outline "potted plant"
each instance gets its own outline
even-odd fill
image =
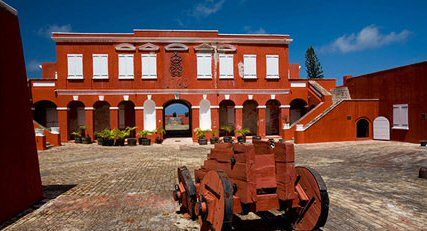
[[[219,142],[218,131],[219,130],[213,130],[211,134],[212,134],[212,136],[210,140],[210,143],[213,144],[214,144]]]
[[[111,130],[107,129],[104,129],[103,131],[96,133],[97,140],[99,145],[106,146],[112,146],[113,142],[114,142],[111,137]]]
[[[80,130],[78,130],[72,133],[72,134],[74,138],[75,143],[82,143],[81,134]]]
[[[156,131],[156,135],[157,134],[155,142],[158,144],[162,144],[163,140],[163,137],[166,131],[164,131],[166,130],[162,128],[158,128]]]
[[[136,127],[128,127],[125,129],[126,131],[129,135],[127,139],[127,145],[130,146],[135,146],[137,145],[136,132]]]
[[[246,141],[246,136],[248,133],[249,135],[251,131],[249,130],[251,129],[245,128],[242,129],[235,132],[240,136],[237,136],[237,139],[239,143],[245,143]]]
[[[82,137],[81,140],[83,144],[91,144],[92,142],[92,140],[90,136],[85,136],[87,137]]]
[[[129,134],[125,131],[121,131],[121,130],[116,128],[111,131],[111,136],[113,140],[113,145],[116,146],[124,146],[124,143],[125,139],[128,135]]]
[[[234,127],[230,125],[225,125],[221,127],[221,131],[222,130],[226,133],[223,139],[225,141],[223,142],[232,143],[232,136],[230,136],[233,131],[234,131]]]
[[[199,146],[200,145],[207,145],[207,140],[206,136],[207,132],[211,131],[209,130],[205,130],[198,128],[197,127],[194,131],[196,136],[198,139]]]
[[[139,132],[139,137],[138,141],[140,145],[149,145],[151,144],[151,140],[148,138],[146,137],[153,134],[153,132],[152,131],[144,130],[143,130]]]

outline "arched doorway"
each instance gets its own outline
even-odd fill
[[[171,100],[164,104],[163,109],[163,120],[164,128],[166,132],[165,137],[192,137],[191,114],[191,104],[184,100]]]
[[[357,138],[368,138],[369,136],[369,122],[365,119],[361,119],[356,122],[357,133]]]
[[[210,102],[206,99],[204,99],[200,102],[199,107],[200,105],[199,114],[199,124],[200,128],[204,130],[211,129],[212,127],[211,115],[211,111],[210,106],[211,106]]]
[[[375,119],[373,123],[373,139],[380,140],[390,140],[390,125],[389,121],[386,117],[380,116]]]
[[[68,113],[68,120],[69,134],[70,134],[77,131],[81,126],[85,126],[86,122],[85,111],[84,107],[86,106],[80,101],[71,101],[68,105],[69,110]]]
[[[278,100],[269,100],[266,104],[266,135],[279,135],[280,133],[280,120],[281,116],[280,103]]]
[[[97,101],[94,105],[94,130],[95,132],[99,132],[105,129],[110,129],[110,104],[104,101]]]
[[[243,128],[248,128],[251,132],[247,135],[257,135],[258,133],[258,103],[254,100],[248,100],[243,103]]]
[[[220,128],[226,125],[232,126],[235,127],[235,105],[233,101],[229,100],[224,100],[220,102],[219,107],[220,116],[219,120],[220,124]],[[221,128],[220,130],[220,136],[224,136],[226,135],[224,131]],[[232,134],[228,134],[230,135],[234,135],[234,133]]]
[[[302,99],[295,99],[291,101],[290,106],[290,124],[292,124],[298,120],[307,113],[307,102]]]
[[[56,104],[50,101],[46,100],[41,100],[43,101],[39,101],[34,104],[34,120],[41,125],[47,128],[56,127],[58,127],[58,117],[57,108]]]
[[[123,101],[118,104],[119,111],[119,115],[118,113],[119,119],[119,129],[124,129],[127,127],[135,127],[135,104],[131,101]]]
[[[143,129],[148,131],[152,131],[156,130],[156,106],[154,101],[150,99],[147,99],[144,103],[144,127]]]

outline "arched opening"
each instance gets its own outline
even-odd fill
[[[192,137],[191,116],[191,105],[189,102],[182,100],[171,100],[164,104],[163,109],[163,120],[164,128],[166,132],[166,137]]]
[[[127,127],[135,127],[135,105],[133,102],[129,101],[123,101],[118,104],[119,111],[119,115],[118,113],[119,119],[119,129],[124,129]]]
[[[235,127],[235,105],[233,101],[229,100],[224,100],[219,103],[220,116],[219,120],[220,124],[220,128],[227,125]],[[220,130],[220,136],[224,136],[226,135],[224,131],[221,128]],[[230,135],[234,135],[234,133],[232,134],[228,134]]]
[[[302,99],[295,99],[291,101],[290,106],[290,124],[292,124],[298,120],[307,113],[307,102]]]
[[[56,104],[50,101],[44,100],[43,101],[39,101],[34,104],[34,120],[41,125],[47,128],[56,127],[58,127],[58,117],[57,108]]]
[[[80,101],[71,101],[68,105],[69,110],[68,113],[68,119],[69,135],[74,132],[78,131],[79,127],[84,126],[86,125],[85,108],[84,110],[85,105]]]
[[[257,135],[258,133],[258,103],[254,100],[248,100],[243,103],[243,128],[248,128],[251,132],[247,135]]]
[[[280,120],[281,116],[280,103],[278,100],[269,100],[266,104],[266,134],[269,135],[279,135],[280,133]]]
[[[390,140],[390,125],[389,121],[386,117],[380,116],[376,118],[373,123],[373,139],[380,140]]]
[[[359,120],[358,120],[356,125],[357,129],[357,138],[368,138],[369,136],[369,122],[365,119],[361,119]]]
[[[147,99],[144,103],[144,130],[152,131],[156,130],[156,106],[154,101],[150,99]]]
[[[110,129],[110,104],[104,101],[97,101],[94,105],[94,130],[95,132],[99,132],[105,129]]]
[[[199,122],[200,128],[204,130],[211,129],[212,126],[210,125],[212,124],[211,119],[211,113],[210,106],[211,106],[209,101],[205,99],[204,99],[200,102],[199,107],[200,105],[199,114]]]

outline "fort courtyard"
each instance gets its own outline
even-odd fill
[[[5,230],[112,230],[199,230],[198,222],[185,219],[183,215],[177,213],[178,207],[172,198],[172,189],[177,180],[177,167],[185,165],[192,169],[201,165],[211,147],[195,145],[185,139],[174,142],[169,141],[161,145],[125,147],[105,147],[95,144],[88,145],[67,143],[60,147],[39,152],[39,157],[45,200],[5,226]],[[329,217],[324,230],[423,230],[427,222],[426,194],[427,190],[427,181],[418,177],[419,167],[427,164],[427,149],[415,144],[387,141],[361,141],[350,142],[296,145],[296,164],[310,166],[318,170],[326,182],[330,198],[330,206]],[[237,227],[244,229],[249,227],[258,229],[280,229],[280,222],[264,223],[253,214],[238,218]]]

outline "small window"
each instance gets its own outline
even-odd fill
[[[409,129],[408,122],[408,104],[396,104],[398,105],[393,105],[393,129]]]
[[[119,79],[133,79],[134,77],[134,69],[133,58],[133,54],[120,54],[119,57]]]
[[[212,77],[212,54],[209,54],[206,53],[202,54],[197,54],[197,78],[200,79],[211,79]]]
[[[244,55],[244,78],[247,79],[256,79],[257,77],[257,72],[256,63],[257,65],[256,59],[256,55]]]
[[[219,65],[220,73],[220,79],[233,79],[234,77],[234,60],[233,62],[234,57],[233,54],[221,54],[219,55],[220,61]]]
[[[81,54],[69,54],[67,55],[68,67],[68,79],[83,79],[83,55]]]
[[[156,79],[157,77],[157,55],[155,54],[142,54],[142,79]]]
[[[267,73],[266,78],[269,79],[279,79],[279,56],[277,55],[267,55],[266,58],[266,65]]]
[[[108,79],[108,54],[93,54],[93,79]]]

